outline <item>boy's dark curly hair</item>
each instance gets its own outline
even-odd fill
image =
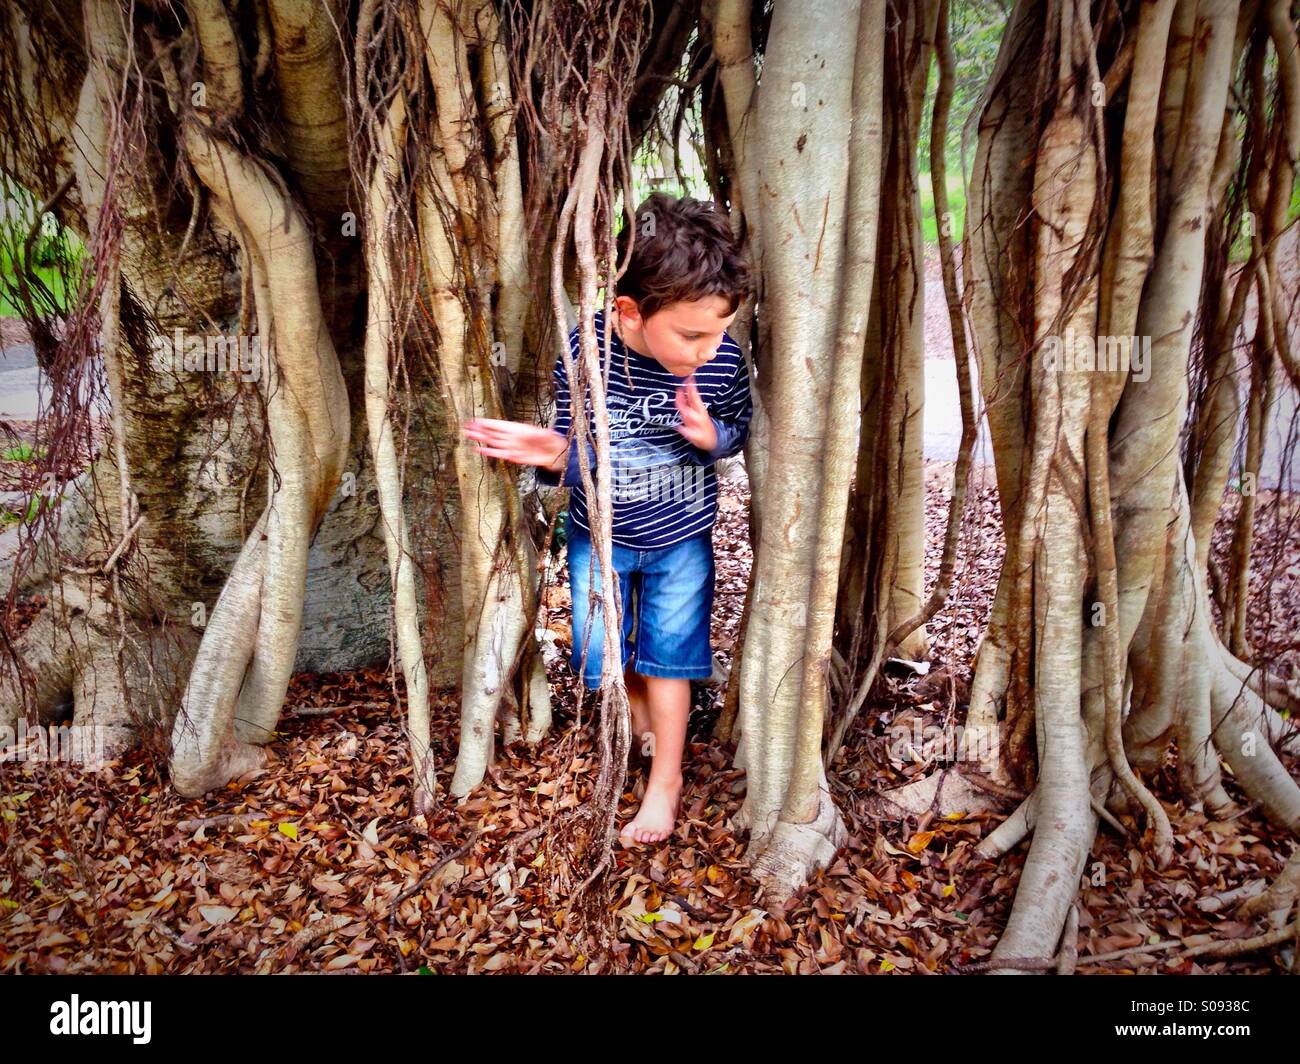
[[[627,295],[636,300],[641,316],[647,318],[671,303],[698,300],[714,294],[728,299],[730,314],[753,292],[753,278],[731,230],[726,212],[713,203],[685,197],[677,199],[657,191],[644,200],[636,212],[636,237],[629,266],[614,288],[617,295]],[[616,240],[618,264],[626,257],[630,226],[626,221]]]

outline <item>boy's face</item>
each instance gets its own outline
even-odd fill
[[[634,300],[628,296],[618,296],[615,301],[624,338],[634,349],[652,357],[674,376],[685,377],[715,358],[726,330],[734,320],[739,310],[729,312],[727,299],[718,295],[711,295],[699,300],[675,302],[662,308],[647,318],[640,315]]]

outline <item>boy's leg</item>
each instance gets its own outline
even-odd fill
[[[654,741],[652,769],[640,810],[621,834],[638,842],[661,841],[672,833],[682,784],[681,766],[690,701],[690,680],[707,678],[712,670],[712,653],[709,637],[714,578],[711,534],[705,534],[652,553],[642,562],[635,663],[639,683],[644,687]]]
[[[625,666],[625,688],[628,694],[631,720],[631,753],[633,757],[650,758],[653,747],[653,739],[647,737],[651,731],[647,694],[642,678],[635,670],[635,656]],[[634,590],[632,594],[633,610],[639,610],[640,586],[640,572],[634,572],[631,579]],[[635,618],[633,622],[634,629],[640,625]]]
[[[652,764],[644,796],[635,818],[620,832],[628,839],[644,843],[661,841],[672,833],[682,786],[682,759],[686,729],[690,708],[690,679],[637,675],[645,693],[652,735]]]
[[[631,744],[633,753],[649,757],[653,756],[653,737],[648,702],[648,693],[644,685],[644,677],[635,671],[635,662],[631,661],[625,671],[625,685],[628,693],[632,724],[632,733]]]

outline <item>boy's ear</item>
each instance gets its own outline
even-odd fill
[[[615,297],[614,304],[618,311],[620,319],[635,327],[639,327],[642,320],[636,300],[632,296],[620,295]]]

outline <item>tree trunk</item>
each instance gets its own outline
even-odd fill
[[[1117,55],[1114,26],[1099,40],[1085,4],[1017,5],[998,66],[1007,75],[985,101],[972,204],[984,212],[970,229],[972,318],[989,410],[1009,543],[994,615],[978,664],[970,718],[987,724],[1005,699],[1007,767],[1036,786],[1021,810],[981,844],[984,856],[1003,852],[1033,830],[1033,838],[1008,927],[993,956],[1006,972],[1051,960],[1068,921],[1097,821],[1092,805],[1144,814],[1157,863],[1169,861],[1173,840],[1167,816],[1136,772],[1157,767],[1171,738],[1179,754],[1179,783],[1188,801],[1221,814],[1230,804],[1220,778],[1219,757],[1230,765],[1237,784],[1285,829],[1300,827],[1300,791],[1268,744],[1282,729],[1211,626],[1201,532],[1210,532],[1210,476],[1222,476],[1221,441],[1212,430],[1196,434],[1197,508],[1192,508],[1177,447],[1188,404],[1188,366],[1202,301],[1208,235],[1229,242],[1226,230],[1206,223],[1222,195],[1229,86],[1246,42],[1268,34],[1255,5],[1162,2],[1142,5],[1135,25],[1120,28],[1136,42],[1124,92],[1096,98],[1104,61]],[[1037,252],[1031,263],[1013,251],[1010,268],[993,257],[1027,193],[1016,162],[1032,144]],[[1232,300],[1199,333],[1204,343],[1230,343],[1239,311]],[[1103,107],[1123,108],[1119,150],[1104,146],[1097,121]],[[1031,97],[1029,87],[1041,72],[1016,64],[1024,53],[1042,55],[1056,88]],[[1032,318],[1023,299],[993,298],[1004,277],[1030,278]],[[1224,389],[1236,389],[1217,349],[1204,353]],[[1030,370],[1008,394],[1004,364],[1024,360]],[[1119,187],[1114,207],[1097,195],[1103,175]],[[994,414],[997,399],[1029,414],[1026,421]],[[1232,409],[1212,396],[1206,409]],[[1025,116],[1016,98],[1036,102]]]

